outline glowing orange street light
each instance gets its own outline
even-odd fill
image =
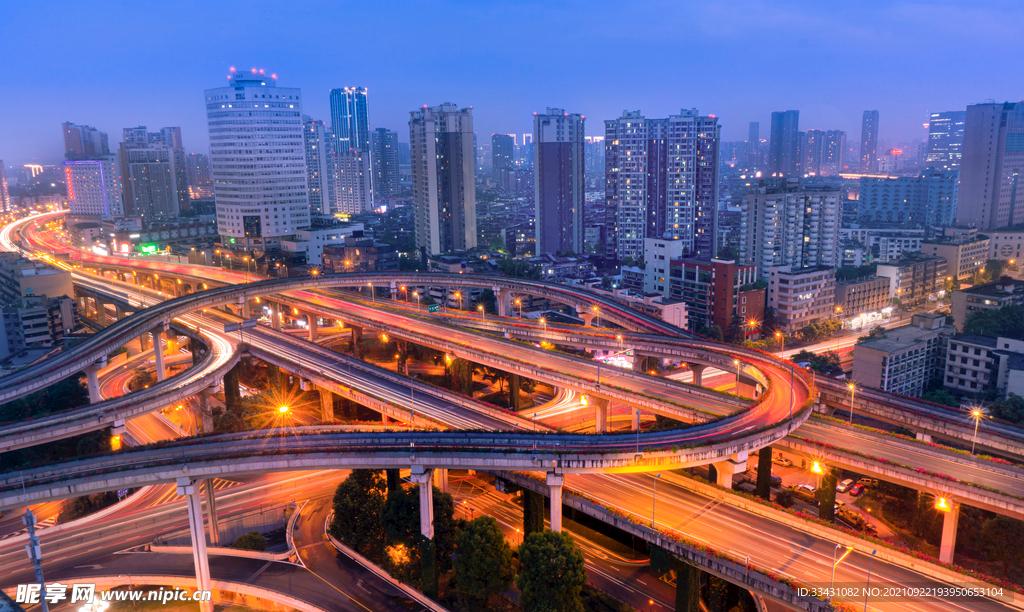
[[[948,512],[952,510],[951,503],[945,498],[937,497],[935,503],[935,509],[944,512]]]
[[[288,406],[283,406],[278,407],[278,411],[281,415],[282,414],[288,413],[290,409]]]

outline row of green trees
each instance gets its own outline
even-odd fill
[[[498,599],[505,598],[514,584],[518,587],[520,607],[526,612],[559,611],[582,612],[581,592],[586,580],[583,556],[569,535],[548,530],[529,533],[518,550],[518,562],[497,521],[486,516],[467,521],[455,518],[453,497],[435,488],[433,492],[434,540],[425,539],[420,533],[418,485],[407,488],[400,486],[397,470],[355,470],[337,488],[333,502],[334,516],[329,529],[333,536],[384,568],[398,579],[418,587],[428,596],[438,599],[440,578],[447,575],[449,587],[445,599],[452,600],[465,610],[485,610]]]

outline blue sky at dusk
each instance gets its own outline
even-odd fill
[[[109,133],[112,149],[126,126],[181,126],[187,151],[208,151],[202,90],[225,85],[229,67],[258,67],[279,74],[279,85],[303,89],[305,114],[328,121],[328,89],[356,85],[368,87],[371,126],[395,129],[406,142],[409,110],[448,101],[474,108],[477,134],[531,131],[531,113],[552,105],[586,115],[589,135],[602,135],[604,121],[630,108],[658,118],[692,107],[721,118],[724,140],[744,140],[749,121],[759,121],[765,138],[772,110],[799,109],[801,128],[843,129],[856,141],[863,109],[879,109],[881,138],[895,142],[921,138],[928,112],[963,109],[969,103],[1024,99],[1024,66],[1019,39],[1024,27],[1024,2],[805,2],[736,0],[729,2],[494,2],[480,1],[384,2],[209,1],[203,2],[4,2],[0,14],[0,55],[3,59],[0,104],[0,157],[6,164],[57,163],[62,158],[61,121],[92,125]]]

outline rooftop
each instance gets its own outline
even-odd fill
[[[964,334],[955,334],[952,339],[957,342],[979,346],[984,346],[990,348],[996,348],[998,343],[998,337],[990,336],[980,334],[964,333]]]
[[[885,331],[884,335],[857,344],[857,347],[869,348],[888,353],[898,352],[905,349],[915,348],[916,344],[924,344],[930,339],[935,337],[935,332],[943,330],[951,332],[955,329],[951,326],[943,326],[936,329],[922,328],[915,325],[908,325]]]
[[[998,281],[977,285],[961,291],[974,295],[995,297],[1011,295],[1010,294],[1024,291],[1024,280],[1017,280],[1007,277],[1003,277]]]

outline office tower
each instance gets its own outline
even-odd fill
[[[744,196],[741,215],[740,263],[757,265],[760,278],[768,279],[770,267],[790,266],[794,269],[822,266],[836,267],[839,263],[839,237],[842,194],[838,190],[803,188],[797,179],[785,181],[766,181],[755,192]]]
[[[335,140],[335,152],[340,154],[351,149],[363,151],[369,151],[369,139],[367,93],[366,87],[344,87],[330,90],[329,98],[331,117],[331,126]]]
[[[798,173],[800,164],[799,155],[799,144],[800,140],[799,125],[799,111],[795,110],[780,112],[773,112],[771,119],[771,128],[769,156],[769,173],[783,175],[794,175]]]
[[[960,174],[959,199],[957,210],[957,224],[974,224],[981,230],[996,229],[1024,222],[1024,187],[1019,187],[1019,179],[1024,169],[1024,102],[988,103],[968,106],[966,112]]]
[[[644,256],[644,239],[670,236],[684,241],[683,252],[689,255],[712,257],[717,255],[718,158],[721,129],[715,116],[699,116],[695,108],[664,119],[648,119],[638,111],[625,111],[619,119],[605,120],[605,171],[606,227],[615,229],[608,232],[606,257],[620,260],[629,257],[640,262]]]
[[[878,178],[864,177],[860,179],[858,211],[858,219],[867,222],[879,222],[901,224],[909,227],[930,226],[948,226],[956,223],[958,204],[958,176],[956,171],[928,169],[916,177]]]
[[[303,129],[307,178],[307,186],[311,214],[330,214],[333,203],[326,198],[330,190],[326,187],[332,177],[328,170],[328,150],[332,145],[328,142],[326,134],[326,127],[323,121],[306,118]]]
[[[863,115],[862,124],[860,156],[860,173],[874,173],[878,171],[877,152],[879,113],[876,109],[872,111],[864,111]]]
[[[830,130],[824,132],[819,170],[819,176],[836,176],[844,172],[846,141],[846,135],[844,131],[838,130]]]
[[[145,126],[123,129],[123,141],[119,148],[119,158],[122,186],[122,199],[126,216],[143,216],[149,219],[162,216],[177,216],[180,212],[190,210],[190,198],[186,157],[182,143],[180,127],[166,127],[157,132],[149,132]]]
[[[748,143],[759,143],[759,122],[750,122],[748,128]]]
[[[6,170],[2,160],[0,160],[0,211],[5,213],[11,211],[11,203],[6,176]]]
[[[206,90],[205,95],[211,146],[211,173],[214,182],[218,228],[225,246],[232,245],[240,249],[261,251],[278,250],[281,236],[294,236],[296,229],[310,226],[310,216],[302,121],[301,93],[299,88],[277,88],[276,77],[254,69],[250,72],[230,72],[228,86]]]
[[[399,192],[398,147],[398,133],[384,128],[377,128],[371,134],[371,149],[370,153],[373,172],[372,181],[374,187],[374,196],[380,199],[387,199],[397,196]]]
[[[475,185],[475,159],[473,141],[473,120],[471,108],[458,109],[455,104],[447,103],[434,107],[425,107],[411,112],[409,121],[416,246],[423,254],[437,254],[474,248],[477,244]]]
[[[948,171],[959,171],[962,154],[966,116],[966,111],[950,111],[944,112],[931,113],[928,126],[928,136],[925,161],[928,167]]]
[[[68,160],[64,161],[64,167],[68,196],[70,217],[84,216],[101,217],[107,219],[124,217],[120,174],[116,155],[104,155],[97,158]]]
[[[212,185],[210,177],[210,172],[209,157],[203,154],[193,153],[186,156],[186,167],[187,179],[189,187],[194,193],[194,198],[203,197],[207,197],[212,194]]]
[[[584,142],[585,120],[580,114],[570,114],[561,109],[548,107],[545,114],[534,114],[534,130],[533,135],[536,254],[572,252],[579,254],[584,253],[585,146]]]
[[[89,126],[64,122],[62,126],[65,154],[65,159],[91,159],[110,154],[107,134]]]
[[[346,87],[331,90],[329,98],[331,115],[331,126],[334,142],[335,166],[334,170],[335,192],[335,211],[353,214],[373,210],[373,194],[370,143],[369,139],[367,89],[362,87]]]
[[[496,179],[502,170],[511,170],[514,166],[514,158],[516,145],[515,139],[512,135],[504,134],[492,134],[492,171]]]

